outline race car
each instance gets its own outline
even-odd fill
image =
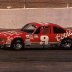
[[[56,46],[60,46],[62,48],[71,48],[72,44],[72,30],[63,28],[60,26],[56,24],[50,23],[43,24],[32,22],[34,23],[30,23],[26,24],[23,28],[22,26],[22,29],[18,30],[6,30],[0,31],[0,47],[3,48],[8,48],[6,47],[12,48],[16,50],[20,50],[24,48],[26,47],[24,46],[29,46],[29,47],[33,45],[34,46],[39,46],[39,45],[44,47],[45,46],[52,46],[53,48],[54,44]]]

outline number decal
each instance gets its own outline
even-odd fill
[[[40,41],[41,46],[43,44],[47,45],[49,40],[49,37],[47,35],[43,35],[40,37],[41,43]]]

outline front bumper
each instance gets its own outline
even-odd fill
[[[9,44],[0,44],[0,48],[7,48],[12,46]]]

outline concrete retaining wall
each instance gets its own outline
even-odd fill
[[[52,9],[48,8],[39,8],[37,9],[1,9],[0,12],[0,28],[12,28],[10,29],[15,28],[20,28],[26,24],[30,22],[49,22],[58,24],[65,27],[69,27],[72,26],[72,8],[57,8],[59,9],[55,8]]]

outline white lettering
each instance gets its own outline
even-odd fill
[[[60,41],[60,35],[58,33],[56,37],[57,41]]]
[[[60,40],[65,38],[71,35],[72,35],[72,33],[69,29],[69,31],[65,31],[67,32],[62,34],[57,34],[56,37],[57,41],[61,41]]]

